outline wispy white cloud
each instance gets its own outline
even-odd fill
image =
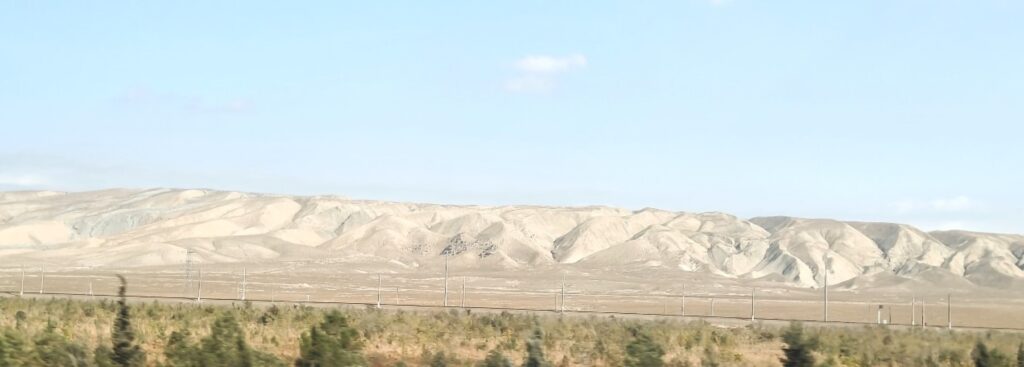
[[[31,187],[41,186],[49,183],[49,180],[40,175],[32,174],[21,174],[17,173],[13,174],[6,174],[0,173],[0,186]]]
[[[571,54],[564,56],[538,55],[526,56],[516,61],[514,66],[520,73],[506,81],[504,86],[506,90],[513,92],[549,92],[557,86],[557,75],[586,67],[588,63],[586,56],[579,54]]]
[[[932,230],[965,230],[979,227],[971,223],[964,221],[943,221],[939,222],[930,224],[926,224],[927,229]]]
[[[944,198],[939,198],[925,201],[908,199],[902,200],[892,203],[892,208],[899,213],[926,212],[944,212],[949,213],[970,211],[979,208],[978,202],[966,196],[961,195],[959,196]]]
[[[973,209],[977,204],[971,199],[965,196],[958,196],[951,198],[942,198],[933,200],[929,203],[932,209],[940,211],[951,212],[958,212]]]
[[[120,102],[133,107],[144,107],[148,109],[168,110],[177,112],[209,114],[240,113],[250,110],[253,104],[250,100],[243,98],[215,99],[194,96],[163,92],[148,88],[141,87],[129,90],[118,98]]]
[[[585,56],[580,54],[572,54],[574,55],[562,56],[534,55],[524,57],[516,62],[516,67],[520,70],[527,73],[556,73],[584,67],[588,64]]]
[[[925,230],[939,230],[962,229],[992,231],[1005,230],[1005,227],[993,221],[993,216],[998,216],[993,207],[981,201],[965,195],[957,195],[930,199],[905,199],[890,203],[890,212],[888,217],[891,221],[914,224]]]
[[[48,155],[41,155],[29,153],[17,153],[11,154],[0,152],[0,191],[9,190],[74,190],[90,188],[105,188],[117,186],[103,183],[114,177],[132,175],[134,171],[121,167],[113,167],[101,164],[94,161]]]
[[[906,213],[913,212],[918,206],[917,202],[908,199],[904,199],[893,203],[890,205],[896,212],[901,213]]]
[[[506,81],[505,88],[510,91],[517,92],[547,92],[554,88],[554,81],[548,78],[532,75],[525,75],[513,78]]]

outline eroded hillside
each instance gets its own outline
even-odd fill
[[[352,200],[339,197],[300,197],[203,190],[154,189],[150,190],[113,190],[73,193],[47,192],[0,192],[0,255],[6,264],[46,264],[50,266],[150,266],[183,264],[187,248],[195,251],[204,263],[257,262],[333,257],[353,263],[387,264],[412,270],[435,262],[439,256],[450,255],[459,266],[504,269],[522,269],[534,266],[566,264],[593,268],[628,267],[658,267],[690,272],[706,272],[728,277],[769,279],[807,287],[821,285],[828,261],[830,284],[862,277],[894,276],[906,278],[960,278],[982,286],[1024,285],[1024,236],[951,231],[928,233],[907,225],[777,217],[745,219],[722,213],[691,213],[646,209],[635,211],[609,207],[463,206]]]

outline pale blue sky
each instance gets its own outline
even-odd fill
[[[1024,233],[1024,1],[842,1],[679,0],[630,2],[560,1],[371,2],[282,4],[253,2],[208,3],[3,1],[0,10],[0,189],[80,190],[113,187],[196,187],[298,194],[336,194],[359,198],[452,203],[647,206],[686,211],[725,211],[745,217],[780,214],[813,217],[907,222],[929,229],[954,227]]]

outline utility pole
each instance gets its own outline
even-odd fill
[[[824,263],[825,269],[823,283],[823,321],[827,323],[829,321],[828,316],[828,275],[830,267],[829,266],[829,258],[825,256]]]
[[[461,301],[461,307],[464,308],[466,307],[466,278],[465,275],[462,279]]]
[[[200,267],[198,270],[198,285],[197,290],[196,301],[197,305],[202,303],[202,271]]]
[[[89,283],[89,295],[90,297],[94,297],[93,289],[93,285],[91,280]]]
[[[19,294],[19,296],[23,296],[24,295],[25,281],[25,270],[23,265],[21,268],[21,286]]]
[[[240,299],[245,302],[246,298],[247,276],[247,274],[246,269],[247,268],[243,267],[242,279],[241,284]]]
[[[44,292],[43,288],[44,284],[44,271],[43,267],[40,267],[40,285],[39,294],[43,294]]]
[[[751,290],[751,295],[750,302],[751,300],[750,307],[750,320],[753,321],[755,320],[755,296],[756,288],[755,288]]]
[[[378,273],[378,280],[377,299],[377,303],[376,307],[379,309],[381,308],[382,298],[382,281],[381,274]]]
[[[921,304],[921,317],[922,321],[921,325],[923,329],[924,328],[927,327],[926,314],[926,302],[924,298],[923,297]]]
[[[564,312],[565,308],[565,275],[563,272],[562,276],[561,287],[560,299],[561,297],[561,303],[560,307],[559,312]]]
[[[911,326],[916,326],[916,296],[914,296],[913,298],[912,296],[911,311]]]
[[[395,290],[396,300],[396,305],[400,305],[400,288],[398,287],[397,286]]]
[[[947,329],[952,329],[951,307],[951,294],[947,294]]]
[[[197,253],[191,249],[186,249],[185,268],[184,267],[185,277],[185,286],[184,293],[186,297],[192,295],[195,289],[195,261],[194,255]]]
[[[686,298],[685,289],[685,285],[683,285],[681,293],[680,310],[680,315],[684,318],[686,314],[685,311],[685,302]]]
[[[882,322],[881,315],[883,307],[882,305],[878,305],[878,307],[876,313],[876,324],[881,324]]]
[[[715,303],[715,298],[711,297],[713,298],[710,298],[710,315],[711,317],[715,317],[715,307],[714,309]]]
[[[448,257],[449,257],[446,253],[444,256],[445,261],[444,262],[444,281],[443,294],[444,292],[443,301],[443,306],[448,308],[448,268],[449,270],[448,261]]]

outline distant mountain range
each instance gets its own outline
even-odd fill
[[[148,190],[112,190],[68,193],[43,191],[0,193],[0,256],[5,266],[40,263],[49,266],[154,266],[183,264],[187,248],[195,250],[203,263],[263,262],[331,257],[353,264],[385,264],[413,271],[435,263],[445,254],[462,267],[517,269],[565,264],[596,269],[659,267],[688,272],[705,272],[733,278],[777,281],[804,287],[821,286],[829,262],[829,283],[885,276],[1000,287],[1024,285],[1024,236],[956,231],[925,232],[908,225],[778,217],[743,219],[723,213],[691,213],[646,209],[635,211],[608,207],[466,206],[355,200],[331,196],[304,197],[203,190],[152,189]]]

